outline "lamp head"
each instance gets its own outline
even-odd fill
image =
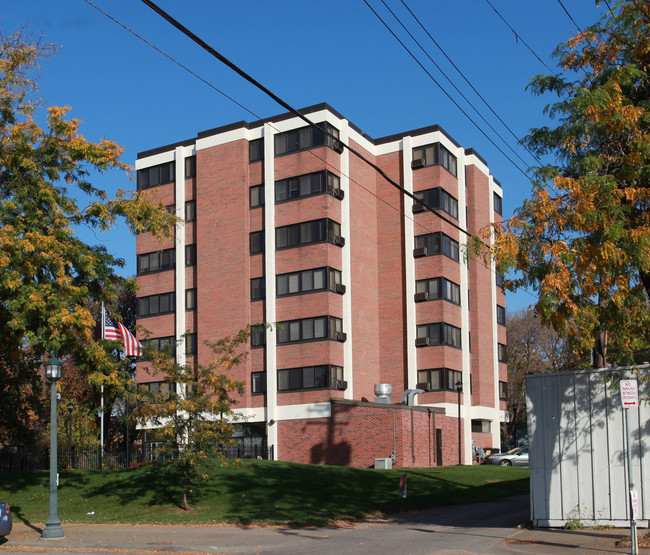
[[[461,393],[463,389],[462,385],[463,385],[461,381],[460,380],[456,382],[455,386],[458,393]]]
[[[62,364],[60,360],[55,356],[57,355],[52,355],[51,359],[45,364],[45,372],[47,379],[51,381],[55,381],[61,378],[62,372]]]

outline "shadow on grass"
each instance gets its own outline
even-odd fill
[[[21,505],[12,505],[11,508],[12,518],[16,518],[21,521],[27,526],[42,535],[43,529],[37,526],[33,524],[26,518],[21,509]]]

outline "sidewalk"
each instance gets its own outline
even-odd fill
[[[401,514],[381,519],[373,519],[339,527],[302,529],[271,527],[200,526],[136,526],[77,524],[61,523],[66,537],[58,540],[42,540],[40,526],[18,522],[4,544],[0,545],[0,553],[50,552],[73,553],[241,553],[333,555],[356,554],[428,554],[445,552],[445,554],[568,553],[579,555],[590,553],[630,553],[630,547],[617,545],[620,540],[629,539],[629,529],[583,530],[538,529],[532,530],[516,527],[517,518],[526,512],[527,495],[491,503],[446,507]],[[650,549],[641,548],[638,553],[650,553]],[[638,536],[643,536],[648,530],[641,529]]]

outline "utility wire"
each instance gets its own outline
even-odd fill
[[[129,32],[194,76],[251,114],[260,119],[262,118],[248,108],[237,102],[204,79],[149,42],[114,18],[109,15],[88,0],[83,0],[87,3]],[[441,215],[438,210],[431,207],[425,202],[404,189],[389,178],[385,174],[382,170],[367,160],[353,149],[339,141],[340,144],[369,164],[374,168],[392,185],[405,194],[421,204],[429,211],[433,214],[470,238],[473,237],[480,239]],[[392,205],[386,200],[378,196],[358,182],[348,176],[350,180],[371,195],[380,200],[390,208],[401,213],[405,217],[411,219],[414,224],[424,228],[425,231],[430,231],[422,222],[416,222],[414,218],[402,212],[400,208]],[[295,114],[302,119],[307,121],[311,127],[318,129],[334,139],[337,139],[310,121],[296,110],[289,107],[291,112]],[[316,155],[311,149],[309,152],[325,163],[328,167],[332,167],[330,163]],[[483,261],[482,263],[490,272],[497,273]],[[535,295],[524,289],[527,294],[536,299]],[[149,4],[148,0],[142,0],[147,4]]]
[[[415,61],[427,74],[431,79],[451,101],[467,118],[492,145],[518,170],[528,179],[527,173],[518,166],[494,141],[469,115],[447,91],[440,84],[422,64],[418,59],[393,31],[368,2],[367,0],[362,0],[392,35],[396,39]]]
[[[508,131],[517,142],[519,144],[525,148],[538,163],[542,163],[541,162],[535,153],[531,151],[496,112],[469,80],[455,63],[452,58],[449,57],[445,51],[429,32],[414,12],[409,7],[404,0],[400,1],[430,39],[469,86],[480,99],[498,120]]]
[[[521,36],[508,22],[501,14],[493,5],[489,0],[485,0],[486,2],[492,9],[497,15],[514,34],[517,41],[521,41],[526,47],[548,71],[560,79],[560,76],[547,65],[540,57],[525,41]]]
[[[422,204],[430,211],[456,229],[469,237],[475,236],[415,197],[413,193],[409,192],[393,180],[378,166],[369,160],[355,149],[344,143],[313,122],[298,110],[294,108],[248,74],[192,32],[150,0],[140,0],[205,50],[252,84],[261,90],[288,111],[305,122],[308,126],[319,130],[332,139],[338,141],[340,145],[348,150],[379,173],[386,181],[412,199]]]
[[[380,0],[383,4],[404,30],[417,45],[421,49],[424,54],[430,61],[447,80],[455,90],[477,114],[489,128],[510,150],[527,168],[528,164],[492,126],[480,112],[454,83],[445,72],[437,63],[417,39],[413,35],[404,24],[398,16],[387,4],[385,0]],[[428,77],[432,76],[427,72]]]
[[[577,29],[579,33],[583,32],[581,28],[580,28],[563,3],[562,0],[557,0],[560,5],[566,14],[573,23]]]

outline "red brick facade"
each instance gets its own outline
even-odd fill
[[[373,141],[325,104],[304,110],[313,121],[330,123],[342,142],[382,169],[394,182],[416,193],[438,188],[457,202],[457,213],[412,213],[413,200],[379,174],[365,161],[326,138],[325,144],[295,149],[290,141],[306,142],[311,132],[304,122],[287,114],[263,122],[243,123],[200,133],[198,138],[139,154],[136,167],[140,173],[175,163],[177,181],[148,187],[146,193],[180,211],[187,200],[195,203],[195,220],[185,223],[185,245],[196,245],[196,258],[183,269],[180,246],[174,252],[176,266],[141,271],[140,260],[175,246],[173,238],[160,242],[147,233],[137,236],[139,298],[176,291],[176,309],[138,319],[153,339],[195,333],[198,352],[188,354],[188,364],[206,364],[210,354],[202,342],[235,333],[250,324],[286,322],[266,331],[265,344],[252,346],[247,361],[232,371],[247,387],[237,406],[248,423],[264,425],[275,458],[304,462],[372,466],[375,458],[394,456],[398,466],[427,466],[458,463],[458,395],[452,382],[414,396],[416,406],[399,405],[403,393],[420,381],[418,371],[448,369],[463,381],[461,443],[463,462],[470,463],[472,438],[482,447],[498,447],[499,419],[506,404],[498,399],[498,381],[506,381],[506,365],[497,361],[498,343],[506,344],[505,327],[496,324],[496,305],[505,306],[504,293],[495,287],[493,270],[474,258],[465,261],[462,246],[467,237],[459,228],[475,233],[500,217],[493,208],[493,195],[502,193],[483,160],[475,152],[463,149],[436,126]],[[303,284],[303,273],[326,267],[340,273],[345,290],[304,290],[288,295],[272,295],[278,275],[291,274],[293,282]],[[275,200],[275,182],[324,171],[334,175],[343,193],[309,190],[302,180],[290,199]],[[417,236],[439,233],[461,246],[458,260],[444,253],[415,258],[410,246]],[[443,298],[414,302],[415,281],[444,278],[461,292],[454,300]],[[418,326],[440,323],[459,329],[463,343],[417,344]],[[250,159],[249,148],[259,142],[285,139],[294,151],[269,157],[268,143],[264,160]],[[340,225],[343,242],[330,235],[311,242],[312,221],[327,221],[329,226]],[[252,390],[252,375],[272,369],[281,383],[265,391]],[[414,148],[430,145],[440,149],[432,163],[411,166]],[[196,291],[196,307],[181,313],[178,287]],[[374,403],[376,384],[392,384],[392,405]],[[328,329],[325,337],[312,338],[324,316],[331,326],[342,321],[343,336]],[[251,279],[265,278],[266,298],[251,299]],[[294,225],[285,237],[300,241],[285,248],[276,244],[278,229]],[[264,205],[251,207],[251,186],[264,188]],[[185,158],[195,157],[195,175],[180,177]],[[140,363],[136,378],[141,383],[154,380]],[[251,241],[259,239],[264,252],[251,252]],[[313,367],[325,367],[330,374],[323,379]],[[489,433],[470,432],[482,422]],[[332,378],[342,367],[343,381]]]

